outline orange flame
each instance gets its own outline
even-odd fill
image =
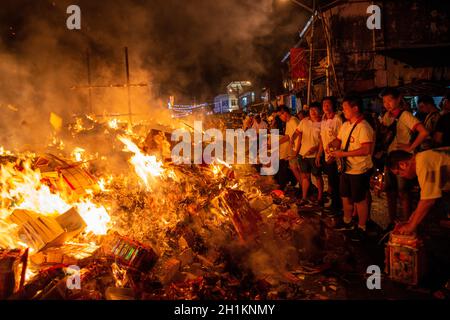
[[[130,140],[125,137],[121,136],[117,138],[126,146],[125,151],[129,151],[135,154],[132,157],[129,161],[134,167],[136,173],[139,177],[144,183],[147,189],[150,189],[151,184],[155,177],[160,177],[165,176],[165,171],[163,167],[163,163],[157,160],[156,156],[147,155],[143,154],[136,144],[135,144]]]

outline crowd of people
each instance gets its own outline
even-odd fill
[[[336,230],[349,232],[349,237],[354,241],[363,241],[367,236],[366,228],[370,215],[371,202],[370,181],[375,169],[384,170],[384,187],[387,197],[386,206],[391,224],[386,229],[407,235],[414,234],[427,225],[428,220],[448,219],[450,199],[447,192],[450,191],[450,93],[443,98],[438,109],[433,98],[429,96],[421,96],[417,101],[419,110],[414,114],[397,89],[389,88],[380,93],[385,111],[382,115],[364,111],[363,99],[357,96],[348,96],[343,99],[341,108],[334,97],[326,97],[319,103],[315,101],[294,116],[286,105],[281,105],[272,113],[245,117],[243,129],[278,129],[281,134],[279,151],[280,159],[280,168],[275,178],[282,189],[289,184],[299,186],[301,190],[298,202],[300,207],[311,205],[322,207],[326,215],[337,217]],[[420,191],[420,198],[416,208],[412,207],[412,189],[418,187]],[[327,177],[327,193],[331,204],[325,206],[323,174]]]

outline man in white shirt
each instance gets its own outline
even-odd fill
[[[295,156],[300,155],[300,164],[302,180],[302,199],[298,206],[303,206],[309,204],[307,197],[311,181],[311,173],[316,178],[318,191],[317,203],[323,207],[323,180],[321,174],[321,165],[316,163],[316,156],[319,150],[320,142],[321,117],[320,112],[320,104],[311,104],[309,111],[309,117],[302,120],[300,122],[291,138],[291,145],[295,146],[297,137],[300,141],[295,149]]]
[[[450,261],[448,253],[450,246],[450,238],[448,235],[448,229],[443,227],[442,222],[448,221],[450,198],[450,147],[429,150],[415,154],[416,155],[403,151],[394,151],[388,155],[387,166],[397,175],[399,175],[406,179],[413,179],[417,178],[420,186],[420,199],[415,209],[406,223],[400,223],[395,226],[394,232],[405,235],[412,235],[418,233],[425,246],[425,250],[427,257],[427,266],[428,274],[432,275],[436,289],[441,287],[450,278]]]
[[[413,233],[431,210],[435,204],[437,199],[442,198],[445,192],[450,192],[450,147],[429,150],[415,154],[408,153],[404,151],[394,151],[389,154],[387,164],[389,169],[396,174],[406,179],[413,179],[417,176],[420,187],[420,200],[416,209],[406,223],[401,223],[397,225],[397,231],[402,234],[409,234]]]
[[[342,209],[342,205],[339,190],[339,174],[335,158],[331,154],[329,146],[337,137],[340,129],[343,123],[341,116],[336,113],[337,105],[336,99],[332,96],[323,98],[322,103],[322,109],[324,113],[321,124],[320,137],[321,137],[319,149],[316,159],[316,165],[320,165],[324,153],[325,155],[325,162],[323,167],[324,171],[328,178],[328,192],[331,198],[331,203],[329,215],[335,215]]]
[[[382,125],[389,126],[397,121],[396,130],[396,134],[393,141],[388,148],[388,152],[399,150],[403,150],[407,152],[412,153],[417,149],[428,136],[428,132],[420,121],[413,116],[411,112],[401,109],[402,96],[398,90],[391,88],[387,88],[381,94],[384,106],[387,111],[382,120]],[[387,194],[388,210],[391,221],[391,227],[398,220],[407,220],[411,212],[411,191],[413,187],[413,182],[399,176],[395,176],[390,170],[385,170],[385,189]],[[399,198],[402,207],[401,216],[398,216],[397,209],[397,198]],[[418,133],[417,137],[411,142],[414,131]]]
[[[267,123],[263,120],[259,114],[257,114],[254,118],[253,124],[251,128],[255,130],[256,132],[256,139],[258,146],[260,143],[260,138],[259,136],[260,130],[265,129],[267,133],[268,126]],[[266,154],[264,150],[259,150],[260,155],[261,153]],[[260,163],[255,167],[259,170]]]
[[[245,131],[251,128],[253,124],[254,120],[254,118],[253,114],[249,113],[251,114],[248,114],[246,118],[244,119],[243,124],[243,130]]]
[[[254,118],[254,123],[253,121],[252,129],[255,129],[257,134],[259,134],[259,130],[262,129],[266,129],[268,128],[267,123],[263,120],[262,120],[260,115],[258,113]]]
[[[286,155],[289,162],[289,167],[297,180],[300,185],[301,183],[301,174],[297,158],[295,151],[299,143],[299,139],[297,137],[292,145],[290,142],[300,121],[296,117],[292,116],[288,107],[283,105],[280,109],[280,119],[286,123],[285,135],[280,140],[280,158],[282,153]]]
[[[343,158],[344,170],[340,179],[340,192],[342,199],[344,210],[344,215],[343,220],[339,220],[336,226],[336,230],[353,230],[349,238],[354,241],[363,241],[366,235],[366,223],[368,219],[369,213],[367,194],[370,189],[370,179],[373,167],[372,159],[373,147],[375,138],[373,130],[368,122],[364,119],[362,109],[363,105],[362,100],[358,97],[350,96],[343,99],[343,110],[345,117],[348,121],[343,124],[333,145],[334,145],[342,150],[331,152],[332,157]],[[358,227],[354,228],[352,221],[352,215],[355,207],[358,214]]]

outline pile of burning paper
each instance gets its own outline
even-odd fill
[[[11,154],[1,156],[0,186],[2,195],[0,217],[0,246],[8,251],[0,251],[0,268],[4,278],[8,271],[19,284],[4,290],[2,298],[21,299],[101,299],[127,296],[131,299],[276,298],[273,289],[277,283],[290,282],[283,274],[300,253],[292,249],[298,231],[303,222],[296,214],[297,209],[287,196],[269,194],[278,188],[269,177],[260,177],[251,165],[231,166],[219,160],[209,165],[176,165],[165,159],[163,151],[154,152],[153,148],[167,148],[163,134],[154,134],[156,143],[151,144],[142,136],[127,132],[113,122],[108,125],[107,135],[117,135],[111,150],[118,150],[116,143],[121,144],[119,161],[115,161],[117,154],[101,155],[89,155],[89,147],[82,145],[57,155]],[[69,265],[79,266],[82,290],[66,288]],[[89,128],[75,127],[75,135],[106,135],[95,123]],[[24,265],[18,274],[16,266],[20,261]],[[276,264],[269,258],[278,255]],[[115,288],[127,289],[119,292]]]

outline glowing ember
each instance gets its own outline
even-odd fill
[[[84,161],[83,156],[85,152],[85,149],[78,147],[76,147],[72,152],[72,157],[75,161],[80,162]]]
[[[7,155],[12,155],[12,153],[10,151],[6,150],[5,150],[3,146],[0,146],[0,156]]]
[[[163,163],[157,160],[155,156],[146,155],[142,153],[140,149],[132,141],[122,136],[117,138],[123,143],[124,143],[127,149],[124,151],[129,151],[135,154],[130,160],[130,163],[133,164],[136,173],[145,184],[145,185],[149,190],[153,178],[163,176],[165,172],[164,168],[162,167]]]
[[[81,202],[75,205],[77,208],[79,213],[87,225],[86,232],[91,232],[97,235],[106,235],[109,225],[111,220],[106,210],[103,206],[99,206],[89,201]]]
[[[114,178],[111,174],[107,179],[103,177],[99,179],[98,179],[97,183],[99,188],[100,188],[100,191],[105,192],[109,192],[112,190],[108,187],[110,187],[114,180]]]
[[[231,165],[230,165],[224,161],[218,158],[215,158],[213,162],[211,164],[211,170],[215,176],[224,177],[225,175],[225,171],[224,173],[223,167],[230,168],[232,168]]]
[[[65,145],[62,139],[59,138],[54,135],[53,135],[50,142],[48,143],[49,147],[53,147],[60,150],[64,150],[65,146]]]
[[[108,126],[112,129],[116,129],[120,128],[118,126],[118,120],[116,119],[112,119],[108,122]]]
[[[106,179],[102,177],[103,178],[100,178],[97,182],[101,191],[104,192],[106,192],[111,191],[106,187],[108,186],[106,186],[108,182],[104,180]]]
[[[212,169],[212,171],[214,175],[219,175],[217,174],[221,173],[221,170],[219,166],[212,164],[211,163]]]
[[[25,282],[27,282],[35,276],[37,275],[39,270],[34,270],[29,264],[26,270],[25,277]]]
[[[232,166],[226,162],[222,160],[219,158],[215,158],[215,161],[218,162],[218,163],[223,165],[227,167],[228,168],[232,168]]]
[[[8,223],[5,221],[0,220],[0,248],[7,248],[12,249],[20,247],[25,247],[27,246],[22,243],[21,243],[19,238],[17,234],[17,225]]]

